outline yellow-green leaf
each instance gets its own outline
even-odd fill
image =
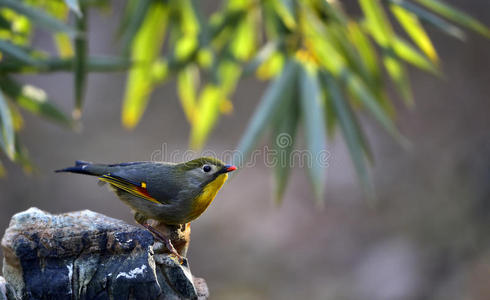
[[[129,72],[123,104],[122,115],[122,123],[127,128],[132,128],[136,126],[143,114],[148,102],[150,94],[153,88],[154,84],[152,80],[152,68],[153,64],[157,59],[163,43],[168,20],[168,8],[166,4],[160,1],[152,2],[147,15],[132,43],[131,57],[134,64]]]
[[[403,8],[399,6],[391,4],[390,8],[396,18],[407,33],[413,41],[427,56],[433,63],[438,64],[438,58],[437,53],[429,37],[423,27],[420,23],[418,19],[414,14],[409,12]]]
[[[420,53],[408,43],[403,40],[399,38],[394,38],[393,48],[395,53],[398,57],[415,66],[421,69],[432,73],[438,76],[439,72],[437,67],[422,54]]]
[[[190,124],[194,123],[196,111],[197,96],[197,92],[199,85],[199,71],[196,66],[190,65],[180,71],[177,76],[177,89],[180,100],[185,114]]]
[[[0,160],[0,178],[4,178],[5,177],[7,173],[5,168],[2,162]]]
[[[195,121],[192,125],[191,131],[190,144],[193,149],[201,149],[203,146],[211,130],[214,126],[218,118],[220,106],[221,102],[225,100],[223,90],[219,87],[212,84],[205,86],[200,96],[198,103],[198,107]]]
[[[417,16],[417,17],[426,22],[437,28],[445,33],[461,40],[465,40],[465,33],[461,29],[438,16],[430,12],[423,7],[417,6],[408,1],[402,0],[390,0],[390,2],[394,4],[404,8],[406,10],[411,12]]]
[[[407,72],[403,64],[393,52],[391,52],[395,50],[388,49],[383,51],[383,62],[388,73],[391,78],[395,84],[395,86],[405,102],[407,106],[412,106],[414,103],[413,97]]]
[[[56,33],[55,35],[54,33],[54,38],[58,53],[61,58],[66,58],[73,57],[74,55],[74,51],[71,42],[70,37],[65,33]]]
[[[482,23],[477,20],[469,15],[441,1],[435,0],[415,0],[419,3],[423,5],[429,9],[439,14],[447,19],[465,27],[486,37],[490,37],[490,29]]]
[[[236,58],[240,60],[245,61],[252,57],[255,51],[256,45],[256,33],[257,33],[255,16],[253,12],[249,12],[245,18],[241,21],[234,32],[234,37],[230,45],[231,51]]]

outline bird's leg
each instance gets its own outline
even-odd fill
[[[138,223],[144,227],[153,234],[156,238],[162,242],[169,251],[170,253],[175,255],[179,260],[179,261],[182,265],[186,260],[185,258],[180,255],[174,247],[170,239],[166,236],[150,225],[148,224],[147,219],[146,217],[141,214],[137,212],[135,212],[134,217],[137,223]]]

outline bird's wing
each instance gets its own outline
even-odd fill
[[[157,200],[149,194],[147,189],[146,182],[132,182],[132,181],[113,174],[108,173],[101,176],[99,178],[101,181],[109,183],[114,186],[127,192],[138,197],[148,200],[157,204],[163,204]]]

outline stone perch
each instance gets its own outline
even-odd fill
[[[4,256],[3,265],[3,273],[4,279],[0,276],[0,300],[31,299],[208,299],[207,285],[203,279],[193,277],[187,264],[180,265],[175,257],[168,254],[161,243],[154,243],[153,236],[145,229],[87,210],[57,215],[53,215],[35,208],[31,208],[13,216],[2,240],[1,244]],[[184,255],[187,250],[191,226],[171,227],[155,226],[170,236],[178,252]]]

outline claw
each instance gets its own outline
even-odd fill
[[[142,221],[141,225],[143,226],[148,230],[159,240],[163,243],[172,255],[176,256],[176,257],[181,265],[187,265],[187,259],[179,254],[174,247],[170,239],[154,228],[147,223]]]

